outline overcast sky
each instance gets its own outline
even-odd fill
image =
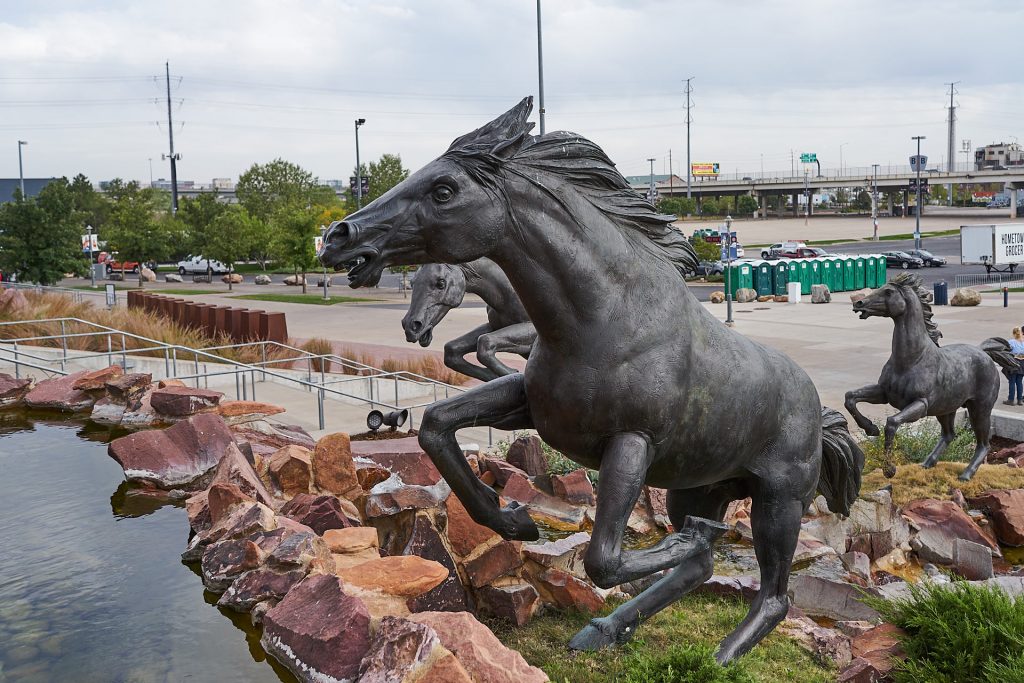
[[[359,139],[364,161],[397,152],[412,170],[439,155],[453,139],[538,91],[535,0],[239,1],[37,0],[5,4],[0,21],[0,177],[17,177],[17,139],[23,139],[26,177],[86,174],[95,181],[120,176],[148,181],[150,157],[155,178],[168,177],[164,62],[170,60],[175,147],[182,156],[178,177],[208,184],[213,177],[236,177],[251,164],[283,156],[323,178],[346,178],[355,164],[353,119],[366,117]],[[967,138],[976,146],[1024,134],[1024,90],[1018,66],[1024,3],[971,0],[821,2],[734,0],[543,0],[543,26],[547,128],[573,130],[601,144],[626,175],[648,173],[650,156],[658,173],[667,171],[670,148],[677,173],[685,167],[686,145],[684,79],[693,75],[692,161],[719,161],[724,172],[789,171],[792,153],[816,152],[824,167],[838,167],[841,145],[844,165],[905,164],[913,135],[927,135],[923,150],[937,164],[946,158],[947,82],[959,80],[957,146]]]

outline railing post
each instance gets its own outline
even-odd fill
[[[325,429],[324,402],[324,387],[320,386],[318,393],[318,406],[319,428],[321,430]]]
[[[65,320],[60,320],[61,332],[62,358],[61,367],[62,371],[66,371],[67,349],[66,326]]]
[[[311,355],[307,355],[306,359],[307,361],[307,382],[310,384],[307,384],[307,390],[311,391],[311,387],[309,386],[312,382]]]
[[[266,342],[261,344],[261,355],[262,359],[261,368],[263,368],[262,381],[266,382],[266,374],[265,370],[267,362]]]
[[[194,357],[195,379],[195,384],[196,388],[200,388],[199,370],[199,366],[198,353],[193,352]]]
[[[253,401],[256,401],[256,386],[255,371],[250,371],[251,396]]]
[[[236,381],[236,400],[239,400],[241,395],[240,386],[239,375],[237,367],[234,372]]]
[[[122,332],[121,336],[122,346],[121,352],[122,358],[122,370],[127,369],[126,348],[126,337]]]
[[[172,347],[172,366],[173,376],[176,377],[178,373],[177,372],[177,349]]]
[[[248,400],[247,389],[247,378],[245,373],[243,372],[241,376],[242,400]]]
[[[169,349],[165,346],[165,378],[170,376],[170,364]]]
[[[15,377],[20,379],[20,365],[18,361],[18,353],[17,340],[13,344],[14,359],[15,371]]]

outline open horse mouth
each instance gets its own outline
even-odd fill
[[[333,268],[336,272],[348,269],[349,285],[354,288],[374,285],[379,281],[383,268],[379,252],[373,246],[364,246],[355,250],[350,254],[342,254],[337,257],[331,258],[333,262]]]

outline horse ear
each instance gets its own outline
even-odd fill
[[[533,109],[533,97],[528,96],[510,110],[483,126],[458,138],[450,145],[448,152],[467,152],[488,153],[505,159],[520,149],[529,136],[534,124],[526,121]]]

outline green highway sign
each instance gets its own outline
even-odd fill
[[[801,163],[815,163],[817,160],[816,153],[802,153],[800,156]]]

